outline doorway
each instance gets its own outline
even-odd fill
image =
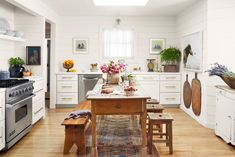
[[[46,106],[49,107],[49,103],[48,105],[50,98],[50,68],[51,52],[51,24],[49,22],[45,22],[45,36],[47,43],[46,42],[47,46],[47,80],[46,78],[47,84],[47,92],[45,93],[45,97],[47,101],[45,102],[48,102]]]

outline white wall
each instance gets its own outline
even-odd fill
[[[207,41],[208,39],[208,56],[207,67],[209,67],[211,63],[217,62],[221,64],[225,65],[234,72],[235,72],[234,52],[235,48],[235,29],[234,31],[235,25],[235,0],[208,0],[207,22],[208,34]],[[216,102],[215,93],[215,89],[214,85],[223,84],[225,83],[218,77],[215,76],[208,79],[207,87],[208,111],[208,118],[209,126],[214,127],[215,115],[215,106]]]
[[[7,70],[9,69],[9,65],[8,62],[9,58],[14,56],[14,42],[6,40],[4,40],[0,39],[0,70]],[[4,18],[8,20],[11,29],[14,29],[14,7],[4,1],[0,1],[0,18]]]
[[[21,57],[26,61],[26,46],[40,46],[41,48],[41,65],[29,66],[26,65],[26,67],[31,69],[33,73],[33,75],[42,76],[40,77],[45,77],[44,74],[44,66],[46,63],[45,53],[46,55],[47,53],[45,49],[44,49],[45,29],[45,20],[43,17],[39,16],[35,16],[31,15],[20,9],[15,9],[15,29],[23,31],[25,33],[24,37],[26,40],[26,42],[18,43],[16,43],[15,48],[17,55]]]
[[[109,61],[102,58],[102,40],[100,39],[101,35],[101,28],[109,26],[113,27],[115,23],[116,17],[112,17],[108,16],[105,17],[101,16],[85,17],[69,16],[61,16],[60,19],[58,39],[58,50],[56,54],[56,61],[57,59],[56,67],[57,71],[63,70],[62,66],[62,62],[66,59],[70,58],[75,61],[75,68],[79,70],[90,70],[90,63],[105,63]],[[119,17],[121,20],[121,27],[130,28],[134,29],[134,58],[126,60],[131,71],[134,66],[141,66],[142,70],[147,70],[146,63],[147,63],[146,58],[157,58],[157,55],[149,55],[149,39],[154,38],[166,38],[166,45],[167,47],[176,45],[175,21],[174,17],[128,17]],[[74,54],[72,51],[72,40],[74,37],[81,38],[89,38],[89,54]]]
[[[176,17],[177,37],[178,35],[179,40],[177,41],[179,41],[178,46],[179,44],[183,52],[183,44],[182,40],[183,36],[202,31],[203,33],[203,71],[198,73],[198,78],[201,82],[202,90],[201,113],[199,117],[195,116],[192,110],[192,103],[190,108],[188,110],[184,105],[183,98],[183,94],[182,95],[182,102],[180,107],[188,114],[196,120],[201,124],[205,126],[207,126],[207,109],[206,88],[206,74],[202,72],[206,70],[205,66],[207,58],[207,27],[206,22],[207,4],[206,0],[199,0],[196,2],[190,7],[185,10]],[[186,74],[190,75],[189,76],[189,81],[191,85],[191,79],[195,78],[195,73],[190,71],[185,71],[182,67],[182,90],[181,92],[183,93],[183,89],[183,85],[186,79]]]

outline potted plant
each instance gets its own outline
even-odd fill
[[[10,73],[10,77],[21,78],[23,75],[24,68],[23,65],[25,63],[23,59],[19,57],[11,57],[9,60],[10,67],[9,69]]]
[[[170,48],[165,49],[160,52],[160,56],[162,64],[164,67],[164,72],[179,72],[179,64],[181,60],[181,52],[178,48],[174,47],[170,47]]]

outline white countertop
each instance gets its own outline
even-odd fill
[[[44,78],[39,76],[34,75],[32,76],[26,76],[28,77],[24,76],[25,79],[28,79],[34,81],[39,81],[44,80]]]
[[[79,71],[77,72],[56,72],[57,75],[75,75],[88,74],[104,74],[100,71],[95,72],[87,71]]]
[[[146,75],[178,75],[182,73],[178,72],[149,72],[135,71],[131,71],[133,72],[129,72],[129,74],[132,74],[139,75],[137,74],[141,75],[139,74]]]

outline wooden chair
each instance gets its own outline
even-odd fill
[[[86,155],[86,131],[90,124],[90,120],[88,116],[84,117],[83,117],[76,119],[72,119],[64,120],[62,124],[63,125],[65,126],[65,133],[64,150],[64,154],[68,154],[69,152],[69,151],[73,145],[74,144],[76,144],[78,148],[77,152],[78,150],[79,155]],[[90,101],[79,103],[75,109],[76,110],[80,110],[85,109],[89,110],[91,109],[91,105]]]
[[[165,136],[165,139],[159,140],[154,141],[154,142],[159,143],[166,143],[166,147],[167,145],[169,148],[169,153],[172,154],[173,152],[173,146],[172,129],[172,125],[173,117],[168,113],[148,113],[149,126],[147,127],[149,128],[148,133],[148,146],[149,154],[152,154],[153,140],[153,125],[163,125],[163,123],[166,128],[165,129],[165,133],[162,132],[157,134],[160,135]]]

